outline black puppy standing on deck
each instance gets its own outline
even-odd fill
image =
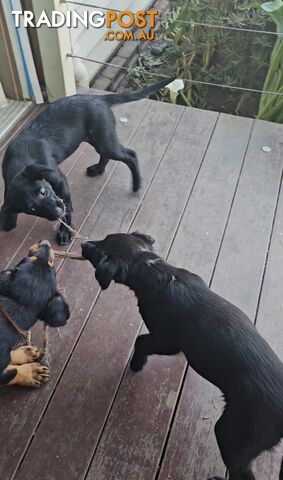
[[[77,149],[83,141],[87,142],[95,148],[100,155],[100,160],[98,164],[88,167],[87,172],[89,176],[101,175],[110,159],[121,161],[127,165],[131,171],[133,180],[133,190],[137,191],[140,186],[140,175],[136,153],[120,144],[115,129],[115,118],[111,108],[115,105],[134,101],[145,98],[153,94],[173,80],[167,79],[136,92],[97,96],[83,95],[76,95],[61,99],[51,104],[42,112],[12,140],[5,153],[2,167],[5,184],[4,202],[0,214],[0,230],[9,231],[16,227],[18,213],[24,213],[41,217],[54,221],[62,217],[67,225],[72,225],[72,203],[67,179],[58,166]],[[71,242],[72,234],[66,226],[61,224],[57,234],[57,241],[61,245]]]
[[[229,480],[255,480],[250,464],[262,451],[270,449],[278,443],[283,436],[283,365],[267,343],[260,335],[248,317],[238,308],[209,289],[200,277],[188,271],[170,265],[152,251],[154,241],[151,237],[138,233],[108,235],[104,240],[87,242],[82,245],[82,256],[90,261],[96,269],[95,275],[102,289],[107,289],[112,280],[127,286],[135,292],[141,315],[150,333],[139,336],[136,341],[134,354],[130,364],[133,371],[140,371],[146,362],[148,355],[156,354],[173,355],[182,351],[190,364],[199,374],[219,388],[223,393],[226,404],[222,415],[215,426],[215,433],[224,462],[229,472]],[[283,480],[283,461],[279,479]],[[209,480],[225,480],[215,476]]]
[[[28,331],[39,318],[51,327],[60,327],[66,324],[69,317],[69,308],[62,295],[57,291],[56,278],[56,272],[53,264],[54,260],[54,254],[48,241],[44,240],[30,248],[28,256],[12,269],[5,270],[0,273],[0,385],[14,384],[35,387],[39,387],[49,379],[49,369],[38,362],[42,354],[36,347],[25,346],[12,350],[21,340],[21,334]]]

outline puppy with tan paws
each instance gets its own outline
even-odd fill
[[[22,336],[35,324],[38,319],[53,327],[59,327],[65,325],[69,317],[69,308],[62,295],[57,291],[56,274],[54,266],[54,254],[49,242],[44,240],[30,248],[28,256],[12,269],[4,270],[0,274],[0,385],[15,384],[33,387],[38,387],[47,382],[50,376],[48,367],[39,364],[41,353],[35,346],[22,346],[14,350],[12,349],[20,343]]]

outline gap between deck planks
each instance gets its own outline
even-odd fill
[[[1,389],[1,395],[0,415],[1,421],[1,434],[5,439],[5,444],[2,448],[0,467],[0,476],[4,479],[10,479],[16,469],[40,419],[44,407],[50,396],[66,360],[73,347],[73,343],[79,333],[83,322],[72,324],[72,335],[68,335],[68,326],[65,331],[62,330],[62,340],[51,329],[51,353],[55,355],[52,364],[53,377],[49,385],[40,391],[33,392],[23,389]],[[115,162],[108,170],[106,176],[93,179],[86,177],[80,162],[78,167],[68,179],[71,184],[71,192],[73,196],[76,220],[79,224],[77,228],[84,223],[92,207],[95,203],[115,168]],[[126,109],[126,105],[115,109],[117,115],[128,115],[129,121],[126,125],[118,123],[119,137],[124,144],[131,139],[139,125],[151,106],[150,102],[146,100],[139,103],[139,111]],[[48,238],[53,240],[54,235],[51,222],[38,220],[34,229],[24,241],[18,245],[17,255],[13,260],[13,264],[26,254],[28,247],[40,238]],[[94,162],[98,157],[93,149],[87,147],[83,161],[89,163],[83,166],[85,167]],[[130,178],[126,168],[124,172],[128,181],[124,191],[125,196],[130,196]],[[59,352],[65,336],[69,339],[64,354]],[[6,243],[2,238],[1,248],[4,248],[10,237],[7,236]],[[23,217],[23,222],[29,218]],[[77,284],[73,286],[75,292]],[[21,410],[18,409],[22,401]],[[78,205],[80,198],[82,202]],[[57,352],[57,361],[55,352]]]

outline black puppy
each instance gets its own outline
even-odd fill
[[[9,145],[5,153],[2,167],[5,184],[4,202],[0,214],[0,230],[10,231],[16,227],[18,213],[24,213],[38,216],[54,221],[63,216],[65,221],[68,225],[72,225],[72,206],[69,188],[66,177],[57,166],[73,153],[84,140],[93,146],[101,156],[98,164],[88,167],[87,172],[88,176],[96,176],[103,173],[109,159],[118,160],[126,164],[131,170],[133,181],[133,190],[137,191],[140,186],[140,175],[136,153],[120,144],[115,129],[115,118],[111,109],[113,105],[135,101],[149,96],[172,81],[167,79],[136,92],[97,96],[83,95],[76,95],[61,99],[51,104],[34,119],[28,126],[23,129]],[[57,236],[57,241],[61,245],[71,242],[72,234],[68,228],[61,223]]]
[[[96,269],[95,275],[102,289],[106,289],[112,280],[126,285],[135,292],[142,317],[150,333],[137,337],[131,368],[135,371],[141,370],[149,355],[156,354],[172,355],[182,351],[190,364],[199,374],[215,385],[223,392],[226,403],[224,412],[214,428],[221,454],[230,475],[230,480],[255,480],[250,467],[252,460],[262,452],[275,446],[283,436],[283,365],[264,339],[260,335],[248,317],[238,308],[210,290],[200,277],[186,270],[177,268],[167,263],[153,252],[152,247],[154,240],[146,235],[135,233],[109,235],[103,241],[87,242],[82,245],[82,255],[91,262]],[[283,480],[283,461],[279,479]],[[221,477],[212,477],[216,480]]]
[[[39,318],[52,327],[59,327],[65,325],[69,317],[69,308],[62,295],[58,293],[56,285],[56,273],[53,265],[54,255],[49,242],[45,240],[34,246],[29,250],[29,255],[25,258],[13,269],[5,270],[0,273],[0,385],[15,384],[37,387],[49,380],[49,369],[34,361],[40,359],[40,352],[36,347],[24,346],[15,350],[11,349],[21,341],[21,331],[28,331]]]

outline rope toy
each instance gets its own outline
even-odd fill
[[[66,223],[62,218],[59,218],[58,221],[59,222],[55,225],[54,230],[57,230],[58,223],[59,223],[65,226],[70,232],[74,234],[73,239],[77,239],[79,238],[83,240],[88,240],[88,237],[83,236],[71,226]]]
[[[79,238],[83,240],[88,240],[88,238],[84,236],[83,236],[70,225],[67,224],[64,219],[66,214],[66,206],[63,200],[60,198],[61,201],[63,205],[63,211],[61,215],[58,219],[57,223],[54,225],[53,229],[55,232],[58,228],[58,225],[61,224],[65,226],[70,232],[74,234],[73,239],[77,239]]]
[[[67,258],[73,259],[75,260],[79,260],[83,261],[86,260],[81,254],[73,252],[55,251],[54,249],[53,252],[56,257]]]
[[[50,369],[50,362],[51,358],[49,350],[49,333],[48,326],[45,322],[44,324],[43,331],[43,342],[42,344],[41,355],[39,359],[42,362]],[[25,336],[23,336],[24,341],[27,346],[31,346],[32,345],[31,338],[31,330],[29,330]]]

